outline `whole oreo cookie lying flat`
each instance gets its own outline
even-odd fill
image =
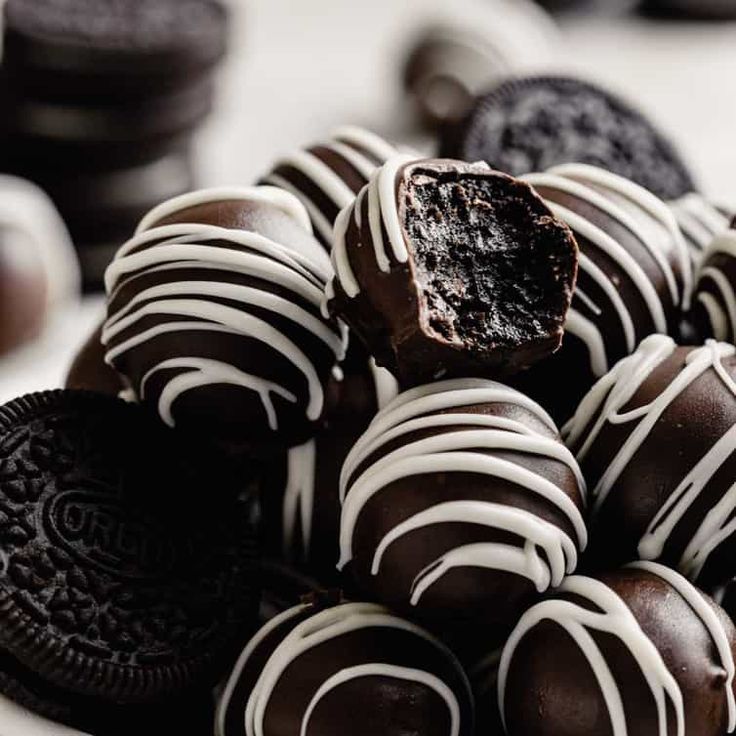
[[[696,189],[690,172],[671,143],[647,118],[610,92],[588,82],[574,78],[537,76],[508,81],[478,100],[474,108],[460,126],[450,131],[443,142],[443,155],[470,161],[485,160],[498,169],[517,176],[565,163],[584,163],[596,165],[633,180],[664,199],[675,199]]]
[[[153,420],[141,408],[101,395],[70,390],[29,395],[0,408],[0,647],[45,682],[76,694],[122,704],[144,704],[183,694],[192,687],[216,682],[255,619],[250,523],[242,502],[223,495],[227,472],[218,456],[210,455],[201,440],[195,446]],[[220,495],[217,504],[201,504],[203,490]]]

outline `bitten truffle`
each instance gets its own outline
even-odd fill
[[[271,186],[236,190],[207,190],[171,200],[145,217],[136,236],[121,248],[106,274],[108,318],[101,338],[107,349],[106,360],[128,380],[138,399],[154,408],[165,423],[234,443],[263,445],[277,440],[288,445],[303,442],[314,432],[325,408],[325,389],[337,361],[344,356],[345,333],[335,322],[322,318],[319,307],[330,270],[329,259],[312,235],[306,211],[294,196]]]
[[[736,347],[712,341],[701,347],[678,347],[672,339],[657,334],[645,339],[634,354],[620,362],[592,388],[563,432],[569,447],[576,454],[590,489],[592,510],[590,564],[605,567],[639,558],[669,564],[707,590],[732,578],[736,544],[734,514],[736,510]]]
[[[414,161],[400,155],[384,165],[338,218],[332,259],[336,275],[327,290],[327,311],[344,319],[374,355],[378,364],[391,370],[403,384],[417,384],[444,376],[506,374],[521,370],[558,348],[577,271],[577,246],[567,226],[557,220],[528,185],[485,166],[449,160]]]
[[[585,486],[576,461],[560,441],[554,422],[536,403],[505,385],[481,379],[456,379],[418,387],[402,393],[378,415],[347,458],[342,473],[340,491],[341,503],[340,566],[352,575],[362,593],[426,621],[481,620],[487,624],[511,624],[536,595],[560,584],[576,568],[579,552],[586,547],[587,533],[583,517]]]
[[[217,736],[308,736],[316,734],[323,736],[403,736],[410,733],[425,736],[471,736],[473,732],[473,704],[467,680],[456,658],[438,641],[421,628],[390,613],[386,608],[370,603],[346,603],[326,608],[324,604],[305,603],[289,610],[272,620],[255,635],[240,657],[219,701],[215,729]]]
[[[597,578],[571,576],[553,596],[531,608],[522,617],[503,650],[498,677],[498,696],[507,736],[607,736],[611,734],[717,736],[733,732],[736,727],[736,701],[734,697],[734,657],[736,630],[725,612],[678,573],[662,565],[641,562]]]

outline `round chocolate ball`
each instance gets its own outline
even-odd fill
[[[672,213],[664,203],[648,191],[628,180],[595,167],[579,164],[554,167],[548,173],[523,176],[545,201],[555,215],[570,226],[580,249],[579,271],[571,308],[567,317],[562,349],[521,376],[515,386],[537,399],[559,423],[570,418],[583,394],[620,359],[633,352],[642,339],[654,333],[677,333],[683,307],[687,307],[692,281],[691,265],[685,243]]]
[[[733,516],[736,511],[736,347],[712,341],[701,347],[678,347],[670,337],[655,335],[644,340],[634,354],[621,361],[592,388],[563,432],[569,447],[576,454],[591,492],[592,507],[590,563],[604,567],[638,558],[666,563],[707,589],[731,579],[736,545]]]
[[[104,321],[88,338],[79,350],[74,358],[66,378],[65,387],[71,389],[83,390],[117,396],[126,391],[127,387],[123,377],[109,365],[105,361],[105,348],[101,342]]]
[[[336,583],[338,575],[340,507],[339,498],[339,479],[342,466],[348,454],[380,409],[396,396],[398,389],[396,382],[390,374],[353,349],[340,369],[341,375],[331,381],[328,387],[328,401],[323,423],[315,437],[303,445],[288,450],[264,472],[260,487],[261,527],[264,548],[273,556],[300,570],[311,574],[324,585]]]
[[[66,228],[52,202],[43,191],[28,181],[8,175],[0,175],[0,354],[5,353],[37,337],[52,317],[75,302],[79,294],[80,275],[78,263]]]
[[[218,704],[215,728],[217,736],[237,736],[257,734],[264,736],[344,736],[403,736],[410,733],[425,736],[471,736],[473,732],[473,704],[466,677],[454,656],[426,631],[373,603],[345,603],[328,607],[320,602],[306,603],[286,611],[261,629],[242,652]]]
[[[509,625],[536,596],[557,585],[576,568],[579,552],[586,547],[587,533],[583,516],[585,485],[574,457],[565,448],[550,417],[532,400],[501,384],[481,379],[459,379],[434,383],[404,392],[379,413],[348,456],[341,475],[340,567],[351,573],[363,594],[426,621],[481,620],[487,624]]]
[[[553,596],[531,608],[521,618],[504,649],[498,675],[498,698],[508,736],[607,736],[611,734],[687,734],[691,736],[721,736],[736,730],[736,700],[734,694],[736,630],[725,612],[678,573],[660,564],[642,562],[596,578],[573,576],[566,580]]]
[[[692,311],[690,316],[699,334],[704,337],[710,337],[732,343],[736,342],[736,230],[729,229],[716,237],[705,252],[696,275],[696,283],[693,300]]]
[[[328,252],[332,249],[334,223],[339,212],[353,201],[356,195],[368,181],[376,169],[399,152],[395,147],[371,131],[355,126],[345,126],[334,131],[327,140],[293,152],[277,161],[271,172],[262,178],[262,183],[277,186],[293,194],[300,200],[307,210],[317,237]]]
[[[335,276],[327,288],[327,311],[344,319],[375,357],[378,364],[390,370],[403,385],[420,384],[440,377],[477,375],[486,377],[513,373],[552,353],[559,345],[577,268],[577,247],[568,228],[556,219],[529,185],[491,169],[484,163],[471,164],[445,159],[417,161],[399,155],[379,169],[351,206],[342,211],[336,224],[335,245],[332,254]]]
[[[325,283],[331,272],[329,260],[312,233],[307,213],[295,197],[274,187],[206,190],[179,197],[153,210],[142,222],[135,237],[123,246],[107,271],[108,317],[102,336],[108,362],[128,380],[138,400],[153,407],[165,423],[233,444],[265,446],[277,442],[289,445],[301,444],[315,432],[326,406],[326,388],[336,362],[344,356],[345,333],[338,324],[321,316],[320,309]]]

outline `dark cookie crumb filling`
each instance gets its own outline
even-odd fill
[[[575,252],[566,229],[552,217],[541,201],[535,206],[527,186],[500,175],[483,175],[416,168],[411,175],[405,191],[405,229],[412,243],[416,279],[423,296],[426,327],[448,341],[481,354],[498,347],[511,347],[545,338],[560,325],[569,295],[561,286],[575,269]]]

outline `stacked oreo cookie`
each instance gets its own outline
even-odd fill
[[[4,7],[4,56],[0,81],[3,113],[0,167],[37,182],[52,196],[65,219],[78,248],[88,286],[100,285],[102,274],[116,246],[151,206],[193,187],[191,152],[192,136],[214,106],[213,71],[225,53],[227,13],[218,0],[9,0]]]

